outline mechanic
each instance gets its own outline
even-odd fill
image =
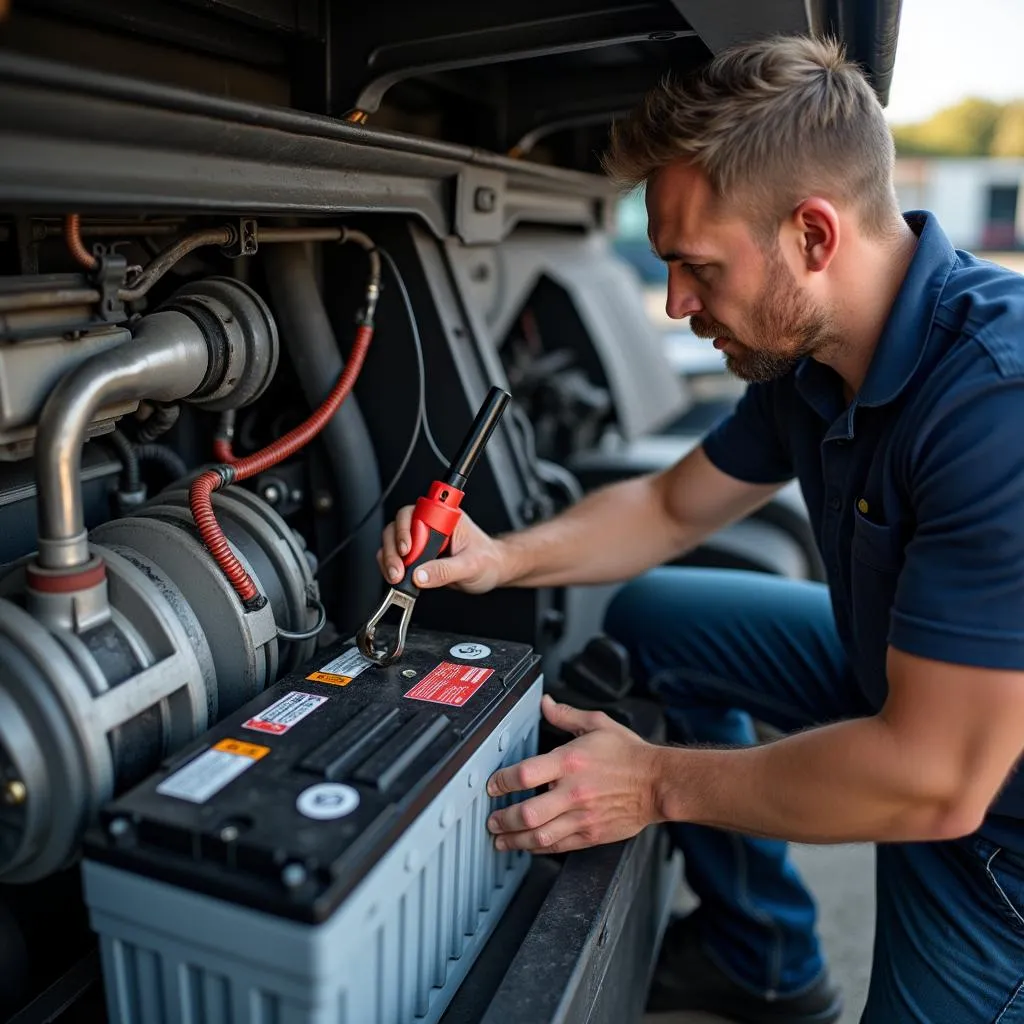
[[[865,1023],[1024,1022],[1024,778],[1014,772],[1024,741],[1024,278],[955,249],[929,212],[900,213],[893,183],[894,146],[879,102],[861,72],[830,42],[796,37],[765,40],[722,53],[688,81],[664,81],[614,133],[605,168],[625,186],[645,186],[651,245],[668,266],[667,310],[724,353],[729,369],[748,384],[736,408],[672,469],[598,490],[552,521],[494,539],[464,516],[448,556],[417,570],[416,584],[482,593],[493,588],[628,582],[609,606],[606,630],[629,649],[638,682],[665,705],[673,744],[653,746],[604,715],[544,701],[546,719],[577,737],[559,748],[500,771],[488,782],[492,796],[537,788],[541,793],[491,815],[496,846],[555,853],[624,839],[653,823],[669,822],[701,906],[670,925],[653,982],[649,1010],[705,1009],[749,1022],[834,1022],[843,1002],[818,945],[815,905],[788,857],[786,843],[877,843],[877,929]],[[735,571],[664,566],[714,531],[753,512],[794,477],[802,488],[828,577],[827,585]],[[391,583],[401,577],[410,511],[407,507],[385,531],[379,564]],[[783,738],[756,743],[751,718],[781,729]]]

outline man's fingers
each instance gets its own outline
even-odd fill
[[[427,562],[417,568],[414,573],[413,580],[418,587],[433,589],[459,583],[474,576],[478,570],[477,562],[472,555],[452,555],[452,556]]]
[[[493,833],[517,832],[535,829],[544,825],[570,809],[571,801],[563,790],[567,787],[556,787],[539,795],[494,812],[488,820],[488,829]]]
[[[577,834],[577,830],[581,827],[581,817],[579,812],[569,812],[536,829],[502,834],[494,841],[497,850],[527,850],[541,852],[558,852],[562,842]]]
[[[542,711],[546,719],[557,728],[575,735],[580,736],[606,726],[611,720],[602,712],[589,712],[580,710],[569,705],[556,702],[550,695],[545,694],[542,700]]]
[[[530,789],[556,781],[562,775],[561,759],[558,751],[553,751],[530,758],[508,767],[500,769],[491,776],[487,786],[487,791],[490,796],[494,797]]]
[[[399,582],[404,574],[404,566],[401,559],[397,553],[395,523],[390,523],[385,527],[382,537],[382,545],[378,561],[385,577],[393,584]]]
[[[395,538],[397,552],[399,556],[404,558],[411,548],[411,523],[415,506],[409,505],[401,507],[395,516]]]

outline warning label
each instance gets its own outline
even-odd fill
[[[403,695],[407,698],[455,706],[463,706],[480,687],[494,672],[492,668],[476,667],[442,662],[410,690]]]
[[[291,691],[269,706],[243,723],[242,727],[275,735],[284,734],[328,700],[328,698],[299,691]]]
[[[160,794],[199,804],[204,803],[262,758],[271,752],[270,748],[226,738],[204,752],[159,784],[156,790]]]
[[[307,676],[307,680],[341,686],[347,685],[361,673],[374,665],[372,661],[361,654],[358,649],[353,647],[321,668]]]

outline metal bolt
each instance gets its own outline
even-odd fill
[[[4,786],[3,791],[3,802],[8,805],[12,806],[16,806],[24,803],[27,797],[27,789],[24,783],[20,780],[9,780]]]
[[[497,200],[497,193],[493,188],[482,186],[477,188],[474,194],[474,205],[477,212],[488,213],[495,211]]]
[[[333,500],[330,494],[322,492],[317,494],[314,500],[314,509],[318,512],[322,513],[330,511],[333,506]]]
[[[264,500],[273,505],[278,503],[281,496],[279,488],[275,485],[270,484],[264,487],[262,494]]]
[[[404,678],[409,679],[413,678],[416,674],[416,671],[412,669],[404,669],[401,674]]]
[[[235,841],[239,835],[238,827],[230,825],[223,828],[219,833],[219,837],[223,842],[228,843]]]
[[[129,822],[123,818],[115,818],[109,824],[108,828],[109,834],[115,838],[125,836],[130,830]]]
[[[289,888],[295,888],[303,884],[307,878],[307,873],[303,865],[296,863],[292,863],[285,866],[282,872],[281,878],[284,885]]]
[[[296,503],[301,503],[304,497],[304,493],[301,489],[295,488],[291,490],[290,496],[291,500]]]

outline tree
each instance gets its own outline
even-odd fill
[[[976,98],[968,98],[953,106],[939,111],[927,120],[919,124],[893,127],[893,134],[900,154],[915,154],[965,156],[981,156],[989,154],[1003,108],[1000,104]]]
[[[993,156],[1014,157],[1024,157],[1024,99],[1007,104],[998,122],[990,151]]]

